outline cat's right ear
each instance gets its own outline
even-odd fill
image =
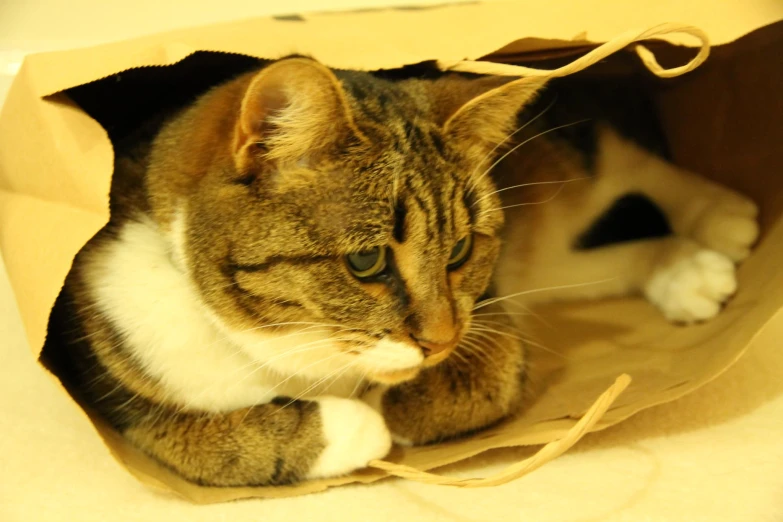
[[[519,111],[533,100],[546,83],[546,79],[537,77],[514,79],[489,77],[467,84],[475,89],[498,83],[501,84],[477,95],[458,108],[444,123],[444,134],[451,140],[472,155],[486,161],[501,142],[505,141],[512,131]]]
[[[342,86],[332,71],[314,60],[305,58],[289,58],[274,63],[261,70],[251,81],[243,98],[240,115],[235,131],[233,152],[236,166],[240,170],[256,161],[261,155],[267,161],[279,163],[301,164],[315,159],[321,153],[351,136],[361,137],[361,133],[356,128]]]

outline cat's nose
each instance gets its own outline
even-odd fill
[[[455,347],[459,340],[458,335],[456,335],[451,339],[445,342],[441,342],[418,338],[412,334],[410,335],[420,347],[425,357],[437,354]]]

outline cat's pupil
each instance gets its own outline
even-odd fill
[[[459,258],[465,246],[467,238],[463,238],[459,240],[453,248],[450,255],[450,261],[452,261]]]
[[[354,275],[360,278],[367,278],[378,275],[386,269],[386,252],[385,247],[375,247],[369,250],[348,254],[346,260],[348,267]]]
[[[372,268],[378,260],[379,256],[379,248],[377,247],[367,252],[360,252],[349,255],[349,261],[354,269],[361,272],[366,271]]]
[[[448,270],[454,270],[463,265],[470,255],[472,244],[472,236],[469,234],[458,241],[452,249],[448,263]]]

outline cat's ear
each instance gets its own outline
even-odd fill
[[[244,95],[234,138],[234,155],[237,168],[246,165],[262,155],[267,161],[298,163],[310,159],[351,135],[357,136],[358,131],[355,127],[341,84],[332,71],[316,61],[305,58],[290,58],[273,63],[262,70],[252,79]]]
[[[446,137],[458,146],[479,157],[483,160],[513,131],[519,111],[526,105],[530,103],[545,84],[547,80],[537,77],[528,77],[508,82],[477,95],[462,105],[448,117],[443,126]]]

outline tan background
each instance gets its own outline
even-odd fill
[[[84,437],[83,419],[70,402],[34,364],[25,339],[4,269],[0,274],[0,472],[0,521],[73,520],[85,521],[164,520],[462,520],[591,521],[596,520],[783,521],[783,349],[783,314],[758,338],[747,355],[731,370],[698,392],[675,403],[649,410],[606,432],[587,437],[575,450],[530,476],[504,486],[483,490],[455,490],[390,480],[374,486],[346,487],[307,497],[197,507],[143,488],[112,460],[96,436]],[[169,29],[255,15],[426,2],[353,0],[252,2],[144,1],[116,3],[93,0],[0,0],[0,101],[21,58],[26,52],[82,46]],[[720,23],[721,10],[707,0],[642,2],[611,0],[586,2],[560,0],[537,6],[531,2],[530,17],[577,19],[608,16],[616,30],[667,20],[714,26]],[[495,452],[452,468],[453,473],[466,476],[487,474],[528,453],[525,449]],[[783,3],[779,0],[742,1],[741,17],[770,20],[783,17]]]

